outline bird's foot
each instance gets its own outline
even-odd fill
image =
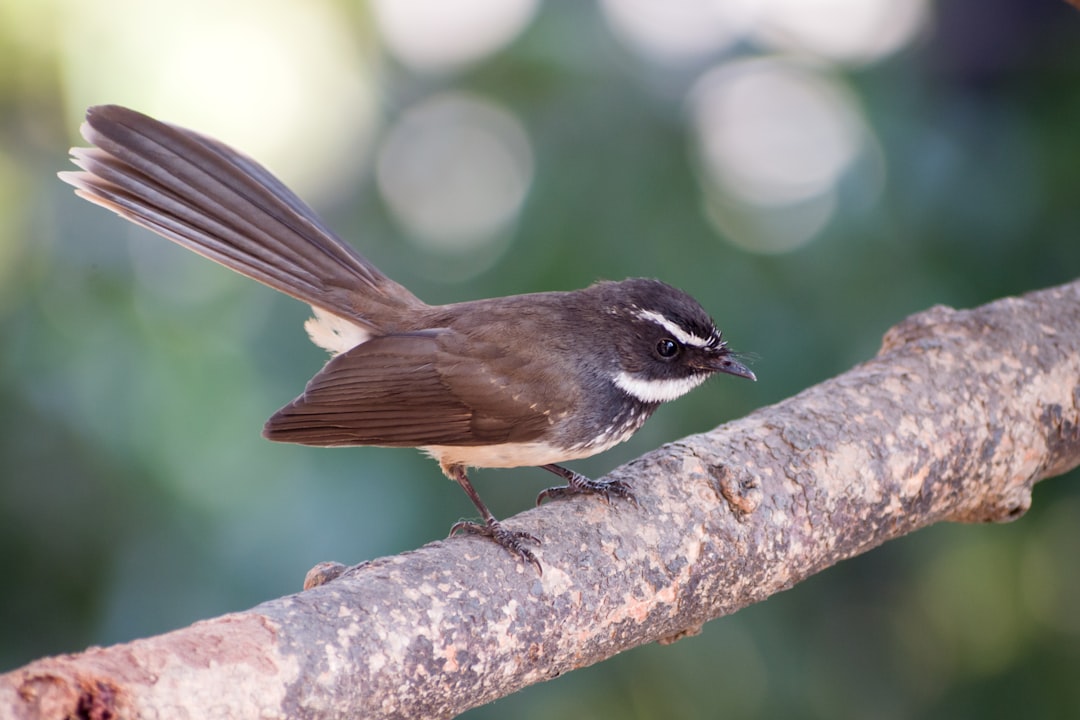
[[[595,494],[603,498],[608,503],[612,496],[624,498],[630,501],[636,506],[637,502],[630,485],[622,480],[597,481],[575,472],[568,470],[557,465],[547,465],[542,467],[562,477],[567,481],[567,485],[548,488],[539,493],[536,500],[537,507],[547,500],[567,497],[580,494]]]
[[[541,564],[532,551],[524,543],[540,544],[540,540],[528,532],[509,530],[496,520],[492,520],[486,523],[480,523],[468,521],[460,521],[453,526],[450,531],[450,537],[460,532],[488,537],[507,550],[521,560],[533,564],[539,575],[543,573]]]

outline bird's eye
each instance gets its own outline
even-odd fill
[[[677,342],[670,338],[664,338],[659,341],[656,346],[656,351],[659,356],[664,359],[671,359],[679,352],[679,346]]]

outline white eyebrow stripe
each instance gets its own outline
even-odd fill
[[[653,322],[659,325],[669,332],[672,336],[682,344],[702,348],[706,348],[715,342],[711,338],[707,339],[694,334],[689,333],[667,318],[656,312],[648,310],[640,310],[636,313],[639,318]]]
[[[684,395],[704,382],[707,378],[708,374],[698,374],[683,378],[669,379],[643,379],[622,371],[614,377],[614,384],[628,394],[642,402],[653,403],[661,403],[673,400]]]

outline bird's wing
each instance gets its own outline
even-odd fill
[[[547,372],[523,359],[518,365],[494,344],[487,344],[445,328],[377,337],[332,359],[308,384],[303,394],[273,415],[267,422],[263,434],[271,440],[321,446],[356,445],[419,447],[436,445],[471,446],[536,440],[549,425],[553,413],[549,403],[542,403],[533,389],[554,387],[555,377],[536,377]]]

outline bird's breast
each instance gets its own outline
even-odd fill
[[[533,442],[505,443],[490,445],[466,446],[428,446],[420,448],[438,461],[444,467],[455,465],[483,468],[505,468],[535,466],[557,463],[589,456],[600,451],[560,447],[548,442],[537,441]]]
[[[569,423],[550,440],[462,446],[427,446],[420,448],[440,462],[443,467],[451,465],[486,468],[501,468],[539,466],[589,457],[602,452],[629,439],[649,417],[656,406],[648,404],[627,402],[622,404],[617,412],[577,418],[577,422]]]

